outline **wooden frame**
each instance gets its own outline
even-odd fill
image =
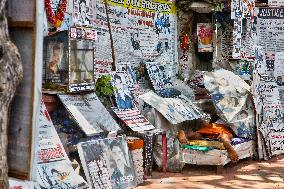
[[[36,107],[39,103],[36,102],[39,94],[37,88],[38,82],[35,82],[37,74],[36,67],[37,67],[36,60],[36,41],[37,36],[36,32],[37,28],[37,19],[38,19],[36,15],[37,11],[37,0],[30,0],[33,6],[32,7],[31,20],[15,20],[11,17],[9,17],[8,22],[9,27],[11,32],[19,30],[18,32],[22,30],[25,31],[32,30],[32,35],[30,36],[32,40],[32,47],[31,54],[27,53],[31,58],[31,62],[28,61],[23,63],[24,72],[30,69],[31,75],[24,75],[22,82],[27,82],[32,81],[31,86],[27,89],[31,95],[28,103],[31,107],[28,114],[29,114],[28,118],[23,117],[18,119],[23,121],[23,120],[27,119],[28,124],[22,123],[16,123],[24,127],[18,127],[23,130],[27,129],[28,137],[29,137],[26,141],[27,147],[22,151],[28,150],[26,154],[29,162],[23,162],[27,165],[25,170],[20,170],[20,165],[24,163],[18,161],[12,166],[9,165],[9,176],[14,177],[20,179],[30,179],[32,174],[33,152],[33,133],[35,126],[37,117],[36,115],[38,110]],[[24,95],[19,93],[16,93],[14,101],[18,98],[23,97],[28,97],[28,95]],[[19,141],[13,144],[17,147],[17,143],[21,143],[24,141]],[[18,11],[10,7],[9,11]],[[18,35],[21,41],[26,40]],[[9,128],[13,127],[10,121]],[[13,1],[8,2],[13,6]],[[14,116],[23,116],[23,114],[19,115],[17,114]],[[19,48],[20,53],[21,52],[22,48]],[[8,158],[9,156],[9,147],[8,149]],[[21,152],[16,151],[18,155]],[[17,41],[15,45],[17,46]],[[13,130],[9,132],[16,131]],[[12,140],[17,140],[13,138]],[[25,44],[21,45],[26,46]],[[15,133],[20,135],[19,133]],[[37,66],[41,67],[40,65]],[[13,107],[10,108],[13,109]]]

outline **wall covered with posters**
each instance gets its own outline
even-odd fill
[[[283,68],[283,56],[284,48],[283,50],[284,34],[283,30],[284,18],[284,8],[257,8],[257,37],[256,58],[254,64],[254,94],[257,114],[259,115],[258,120],[258,128],[261,141],[259,141],[260,145],[266,146],[268,148],[262,148],[258,151],[265,159],[267,156],[280,154],[284,152],[283,146],[284,140],[283,133],[284,129],[283,116],[283,96],[284,92],[283,87],[283,77],[284,73]]]
[[[177,62],[176,51],[176,21],[175,6],[173,2],[162,1],[158,0],[148,1],[118,1],[112,0],[108,1],[108,12],[109,20],[107,17],[104,1],[100,0],[94,0],[94,23],[97,30],[98,37],[95,43],[95,72],[96,74],[108,72],[111,68],[112,58],[112,54],[108,24],[110,21],[115,60],[116,65],[125,62],[130,62],[134,67],[138,67],[140,63],[148,61],[154,61],[166,64],[172,64]]]

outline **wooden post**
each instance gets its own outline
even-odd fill
[[[16,90],[16,88],[23,76],[23,70],[21,62],[20,55],[16,47],[10,40],[8,32],[8,28],[6,14],[6,0],[2,0],[0,3],[0,127],[1,125],[0,132],[1,137],[0,144],[0,189],[9,189],[8,178],[7,151],[7,147],[8,143],[7,135],[8,113],[9,106],[12,100]]]

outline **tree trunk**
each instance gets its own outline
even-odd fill
[[[16,88],[23,76],[23,70],[21,62],[20,55],[15,45],[11,42],[9,38],[7,21],[6,14],[6,0],[0,0],[0,189],[8,189],[8,176],[7,153],[7,148],[8,144],[7,137],[8,111],[10,103],[15,93]]]

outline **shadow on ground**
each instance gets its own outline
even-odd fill
[[[212,166],[198,166],[186,165],[181,173],[166,173],[166,175],[160,172],[154,172],[152,178],[147,180],[140,187],[139,185],[138,189],[148,188],[147,189],[165,188],[184,189],[182,188],[195,189],[245,189],[284,189],[284,155],[283,155],[272,158],[272,159],[268,161],[261,161],[243,160],[236,164],[230,164],[224,167],[222,173],[216,174],[216,167]]]

